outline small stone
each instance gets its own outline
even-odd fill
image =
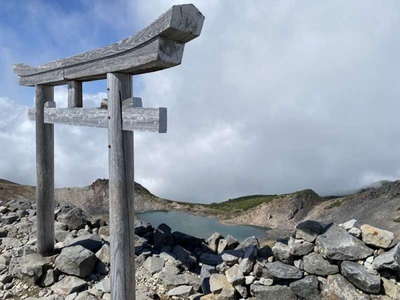
[[[235,291],[232,285],[223,274],[212,274],[210,277],[210,288],[211,292],[215,294],[226,295],[234,295]]]
[[[272,286],[267,286],[256,284],[252,284],[250,287],[251,294],[258,300],[265,300],[269,299],[278,300],[295,300],[298,298],[297,297],[289,287],[285,286],[278,285]]]
[[[382,270],[387,269],[400,272],[400,258],[399,260],[400,252],[400,243],[393,248],[388,251],[381,254],[374,259],[373,266],[376,270]]]
[[[230,235],[227,235],[226,238],[222,239],[219,240],[217,252],[220,254],[226,250],[232,250],[239,245],[239,243],[237,239]]]
[[[183,285],[172,289],[167,292],[167,295],[171,297],[180,297],[184,298],[189,296],[192,292],[194,287],[186,285]]]
[[[354,228],[354,227],[357,222],[357,220],[356,219],[352,219],[344,223],[338,225],[338,226],[343,228],[348,231],[352,228]]]
[[[249,276],[245,276],[245,284],[248,285],[252,284],[254,282],[255,278],[254,276],[250,275]]]
[[[358,238],[362,237],[361,236],[361,230],[359,228],[355,227],[352,228],[348,230],[349,234],[350,234],[355,237]]]
[[[96,252],[96,257],[103,263],[108,265],[109,263],[110,265],[110,248],[108,244],[104,244],[101,249]]]
[[[375,294],[379,293],[381,286],[381,280],[380,276],[369,273],[365,267],[355,262],[345,261],[341,263],[341,272],[346,279],[348,280],[361,290],[366,292]]]
[[[360,227],[362,234],[362,239],[367,245],[371,245],[376,247],[385,248],[389,248],[394,238],[394,236],[393,232],[392,232],[374,227],[366,224],[365,224]]]
[[[274,282],[272,278],[266,278],[262,277],[258,279],[257,282],[257,283],[265,286],[269,286],[273,285],[273,281]]]
[[[234,286],[234,287],[237,292],[243,299],[248,298],[248,292],[247,287],[246,287],[242,285],[238,285]]]

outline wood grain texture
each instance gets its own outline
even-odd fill
[[[184,44],[182,44],[162,38],[156,38],[140,47],[129,50],[118,55],[106,57],[98,60],[93,60],[79,64],[73,65],[57,70],[57,74],[48,75],[56,71],[44,72],[20,77],[19,84],[26,86],[32,86],[38,84],[58,85],[65,84],[71,80],[90,81],[92,80],[105,79],[108,72],[122,72],[130,74],[139,74],[151,72],[175,66],[180,64],[183,56]],[[58,73],[62,71],[62,76]]]
[[[53,124],[57,123],[70,125],[107,128],[109,122],[107,109],[93,108],[44,108],[44,122],[48,124]],[[163,133],[167,132],[166,116],[167,112],[166,108],[152,108],[130,107],[130,106],[123,109],[122,115],[123,121],[122,126],[123,130],[131,131],[135,130],[142,131],[147,131]],[[29,109],[28,115],[31,120],[35,120],[36,116],[36,109]]]
[[[70,108],[77,107],[81,107],[83,106],[82,89],[82,82],[74,80],[75,81],[69,81],[68,84],[68,107]]]
[[[36,87],[36,98],[35,100],[36,112],[35,116],[36,120],[36,156],[37,178],[36,198],[37,206],[37,250],[40,255],[50,255],[54,249],[54,209],[55,205],[54,194],[54,125],[50,124],[45,124],[44,119],[44,112],[45,102],[48,104],[45,106],[55,106],[54,97],[54,91],[53,87],[40,85]]]
[[[133,148],[133,135],[122,130],[122,100],[132,96],[131,75],[116,73],[109,73],[107,76],[109,125],[108,129],[109,151],[109,203],[110,237],[111,241],[110,246],[111,270],[111,291],[113,300],[135,300],[135,294],[134,245],[133,201],[133,193],[130,197],[128,193],[133,191]]]
[[[68,79],[93,80],[101,78],[105,78],[105,74],[109,72],[125,72],[131,74],[137,74],[154,71],[174,66],[180,63],[183,52],[183,44],[199,36],[204,22],[204,17],[193,4],[175,5],[150,25],[135,35],[108,46],[100,48],[67,58],[58,60],[36,67],[32,67],[25,64],[18,64],[14,66],[14,72],[21,77],[20,84],[24,85],[47,84],[64,84]],[[176,52],[168,55],[163,51],[166,46]],[[118,65],[113,67],[113,63]]]

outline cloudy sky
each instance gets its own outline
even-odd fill
[[[212,1],[192,1],[206,17],[201,37],[187,44],[181,66],[158,72],[134,77],[134,95],[143,97],[144,107],[168,106],[168,134],[135,133],[135,179],[160,196],[183,201],[198,202],[219,201],[244,194],[289,192],[310,187],[323,195],[346,191],[380,180],[400,178],[400,85],[398,79],[400,44],[400,2],[396,0],[274,1]],[[26,184],[35,184],[35,165],[34,124],[26,119],[26,108],[33,105],[34,88],[19,87],[12,71],[12,64],[21,62],[36,65],[106,45],[131,35],[148,24],[178,1],[88,1],[3,1],[0,10],[0,177]],[[56,126],[55,138],[56,186],[84,186],[101,177],[107,177],[107,130]],[[84,106],[96,106],[105,95],[105,81],[84,84]],[[56,88],[57,107],[66,106],[66,88]]]

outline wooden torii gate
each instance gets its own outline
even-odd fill
[[[134,185],[133,130],[141,130],[165,133],[167,129],[167,108],[141,108],[141,99],[132,97],[132,75],[151,72],[179,65],[181,62],[185,43],[199,36],[205,18],[193,4],[175,5],[162,15],[153,23],[135,35],[108,46],[90,51],[71,57],[55,61],[36,67],[20,64],[14,66],[15,73],[20,77],[19,84],[25,86],[34,86],[36,90],[35,108],[29,111],[30,118],[36,121],[36,150],[37,184],[36,194],[37,208],[37,252],[44,256],[54,252],[54,123],[108,128],[109,176],[109,200],[111,274],[112,300],[135,299],[134,236]],[[83,108],[82,93],[82,82],[107,78],[108,109]],[[54,86],[68,84],[68,108],[56,108],[54,100]]]

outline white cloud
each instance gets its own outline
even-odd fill
[[[399,43],[396,30],[400,26],[399,2],[353,1],[336,0],[328,2],[270,1],[235,1],[228,5],[223,1],[193,1],[206,17],[202,35],[186,45],[183,62],[179,67],[135,77],[135,95],[143,97],[144,106],[168,106],[168,134],[135,133],[135,149],[136,179],[157,194],[172,199],[202,202],[217,201],[242,194],[287,192],[304,188],[313,188],[324,194],[349,190],[376,180],[397,178],[400,174],[400,121],[398,117],[400,88],[397,83]],[[56,126],[56,181],[58,185],[85,185],[96,178],[107,176],[107,130]],[[18,180],[34,178],[33,129],[17,116],[24,108],[3,99],[0,103],[2,113],[0,144],[4,150],[1,161],[1,177]],[[88,18],[99,17],[97,22],[106,22],[106,17],[121,13],[121,18],[113,28],[125,33],[139,23],[147,25],[177,1],[119,1],[115,6],[99,1]],[[96,106],[105,93],[85,94],[86,103]],[[62,88],[55,93],[58,106],[66,106],[66,89]],[[80,44],[83,48],[92,43],[92,38]],[[76,29],[87,25],[77,22]],[[64,21],[66,28],[70,21]]]

